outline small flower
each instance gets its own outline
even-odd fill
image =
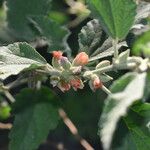
[[[52,54],[54,58],[59,59],[62,57],[63,52],[59,51],[53,51]]]
[[[100,88],[102,88],[103,85],[99,77],[95,74],[94,73],[91,77],[91,81],[90,79],[89,84],[90,88],[94,91]]]
[[[53,56],[52,61],[52,66],[57,69],[62,70],[63,69],[61,65],[61,61],[60,63],[62,56],[63,58],[62,54],[64,54],[60,51],[54,51],[52,52]]]
[[[95,78],[97,79],[93,80],[93,86],[95,90],[103,87],[101,86],[103,85],[100,79],[99,78]]]
[[[84,52],[82,52],[78,54],[73,61],[73,65],[76,66],[83,66],[87,64],[89,60],[89,59],[88,55]]]
[[[75,91],[78,89],[83,89],[84,86],[82,80],[78,78],[73,78],[75,79],[71,79],[70,82],[71,85]]]
[[[69,91],[71,87],[70,84],[62,80],[58,83],[57,87],[63,92]]]

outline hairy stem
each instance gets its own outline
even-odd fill
[[[114,59],[117,59],[119,54],[117,46],[118,42],[118,39],[114,39],[116,40],[113,40],[114,53]]]
[[[99,73],[99,74],[111,71],[114,69],[114,66],[112,65],[105,67],[95,70],[91,71],[93,73]]]
[[[9,91],[5,90],[4,93],[8,100],[12,103],[16,102],[15,101],[15,98],[13,97]]]
[[[102,88],[102,89],[105,93],[109,95],[112,94],[110,90],[103,85]]]

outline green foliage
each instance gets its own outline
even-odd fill
[[[51,20],[49,17],[43,16],[35,16],[30,19],[31,22],[38,31],[39,31],[40,35],[45,37],[47,41],[49,46],[49,50],[48,51],[50,52],[56,50],[68,51],[69,49],[69,47],[67,43],[67,39],[69,35],[69,31],[64,27],[60,26],[60,24],[56,23],[57,22]]]
[[[87,25],[82,28],[81,31],[78,36],[79,46],[79,51],[84,51],[89,55],[90,55],[101,46],[104,41],[106,37],[106,36],[101,26],[100,25],[98,20],[94,19],[94,20],[88,22]]]
[[[53,101],[58,101],[58,100],[48,88],[42,88],[39,90],[25,89],[20,92],[16,97],[16,102],[14,105],[15,115],[15,119],[13,127],[10,133],[10,139],[11,139],[9,147],[10,150],[30,150],[37,149],[40,143],[45,140],[48,135],[49,131],[55,129],[58,123],[59,117],[58,111],[56,106],[53,103]],[[26,103],[26,105],[22,105]],[[18,106],[20,106],[19,108],[18,110]]]
[[[106,150],[110,148],[111,140],[112,142],[112,137],[118,122],[121,117],[126,115],[128,108],[129,107],[137,100],[141,99],[143,97],[145,85],[145,81],[146,75],[145,73],[141,74],[133,74],[135,73],[126,75],[120,79],[120,80],[113,84],[113,85],[111,88],[114,93],[108,96],[108,98],[104,101],[106,101],[102,115],[100,119],[99,126],[99,134],[101,138],[103,145]],[[136,84],[136,89],[135,87]],[[137,94],[132,94],[135,93]],[[114,88],[114,92],[113,90]]]
[[[135,55],[139,55],[143,54],[145,57],[149,57],[150,59],[150,31],[149,31],[145,33],[138,39],[137,40],[134,44],[133,49],[133,51],[132,51]]]
[[[10,113],[11,109],[10,106],[6,105],[7,106],[3,105],[5,106],[1,105],[0,108],[0,119],[2,119],[3,120],[8,118],[9,116],[10,118]]]
[[[88,3],[93,15],[100,20],[101,23],[106,32],[113,38],[116,39],[116,38],[123,39],[127,34],[133,24],[136,13],[136,5],[134,1],[132,0],[92,0],[88,0]]]
[[[68,17],[62,12],[55,11],[51,11],[48,16],[50,19],[54,20],[60,24],[63,24],[68,21]]]
[[[114,49],[112,43],[112,39],[107,37],[107,36],[103,30],[98,20],[96,19],[89,21],[86,26],[84,26],[81,30],[81,31],[78,36],[79,48],[79,52],[84,51],[90,56],[90,61],[94,61],[100,59],[110,56],[112,56],[114,52]],[[117,48],[119,48],[123,46],[126,46],[125,42],[121,42],[117,44]]]
[[[104,150],[146,150],[150,149],[150,104],[145,102],[150,100],[150,75],[149,71],[150,65],[150,40],[149,31],[140,37],[134,44],[132,53],[139,56],[143,54],[146,58],[130,56],[130,47],[124,39],[128,33],[128,40],[133,43],[133,38],[130,34],[134,34],[135,38],[148,28],[148,22],[146,19],[150,13],[149,4],[140,1],[136,11],[136,5],[135,0],[83,0],[76,1],[48,0],[7,0],[7,12],[4,8],[0,14],[2,20],[0,26],[0,43],[9,43],[13,41],[27,41],[37,49],[35,49],[25,42],[21,43],[16,43],[0,47],[0,80],[2,80],[0,88],[3,98],[0,97],[0,117],[4,119],[14,115],[14,120],[13,127],[9,135],[10,139],[9,150],[33,150],[38,149],[39,145],[44,141],[48,135],[49,131],[55,129],[59,120],[58,108],[60,107],[60,102],[52,91],[47,87],[42,87],[42,84],[46,84],[55,90],[59,89],[66,93],[58,93],[61,97],[61,101],[63,101],[63,108],[67,114],[77,127],[79,132],[85,137],[87,137],[96,144],[98,136],[96,136],[97,118],[102,111],[99,123],[99,129],[98,133],[101,139]],[[107,88],[110,80],[115,79],[120,75],[120,70],[125,70],[125,74],[110,86],[110,92]],[[88,56],[84,53],[80,53],[75,60],[80,61],[82,66],[74,65],[74,57],[70,54],[78,52],[86,52]],[[92,20],[88,22],[89,19],[82,21],[87,16],[89,11],[84,2],[86,1],[93,16]],[[12,78],[16,81],[9,80],[11,75],[17,75],[22,74],[17,78]],[[56,131],[59,135],[66,131],[61,129]],[[16,93],[19,90],[14,103],[13,92]],[[46,52],[50,53],[55,50],[67,53],[56,52],[51,55]],[[22,90],[22,84],[31,87]],[[86,87],[86,83],[89,83],[90,89]],[[71,52],[69,46],[76,51]],[[133,73],[126,73],[127,69]],[[58,67],[55,66],[53,62],[57,63]],[[103,111],[101,110],[105,101]],[[65,27],[70,27],[70,31]],[[47,64],[46,60],[52,64]],[[70,133],[68,133],[67,137],[70,137]],[[8,102],[13,103],[11,106]],[[6,13],[7,15],[7,23],[6,20]],[[91,92],[92,89],[95,93]]]
[[[131,108],[133,112],[128,114],[128,116],[124,118],[124,120],[128,128],[130,135],[133,140],[132,142],[134,142],[136,146],[136,149],[141,150],[146,150],[150,149],[150,128],[149,124],[150,112],[150,104],[146,103],[142,103],[140,102],[132,106]],[[132,113],[135,112],[136,114]]]
[[[120,121],[114,137],[112,148],[112,149],[117,150],[127,150],[125,149],[132,150],[146,150],[150,148],[150,130],[149,126],[150,110],[150,104],[141,102],[137,101],[139,102],[137,102],[131,106],[128,112],[127,116],[123,117],[121,121]]]
[[[104,57],[112,56],[114,53],[114,47],[112,45],[112,40],[113,39],[109,38],[103,43],[103,45],[96,50],[92,55],[90,59],[90,61],[95,61],[99,59],[106,58]],[[123,41],[123,42],[118,43],[117,46],[118,49],[122,48],[123,46],[126,47],[127,46],[126,42]]]
[[[143,19],[146,19],[150,14],[150,3],[144,2],[145,1],[140,1],[138,6],[137,7],[137,14],[135,18],[135,22],[137,23],[141,23]]]
[[[26,43],[15,43],[7,46],[0,47],[0,62],[1,60],[0,69],[0,79],[5,79],[9,76],[11,75],[15,75],[17,74],[26,68],[28,68],[33,64],[35,64],[37,66],[41,66],[45,64],[46,64],[46,60],[33,48],[28,44]]]
[[[10,30],[16,38],[19,38],[25,40],[30,40],[34,39],[34,35],[31,31],[29,26],[29,22],[28,17],[32,15],[46,15],[50,9],[50,4],[51,0],[25,0],[27,1],[21,0],[7,0],[8,11],[7,16],[8,26]]]

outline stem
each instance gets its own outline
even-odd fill
[[[9,91],[4,91],[5,96],[6,96],[11,103],[14,103],[15,101],[14,97],[13,97]]]
[[[99,73],[99,74],[111,71],[113,70],[113,65],[109,65],[111,66],[104,67],[96,70],[91,71],[91,73]]]
[[[36,86],[37,91],[38,90],[41,89],[41,83],[42,85],[41,81],[37,81]]]
[[[118,55],[119,55],[117,44],[118,44],[118,39],[114,39],[116,40],[113,40],[114,53],[114,58],[117,59],[118,59]]]
[[[120,70],[129,69],[133,69],[137,66],[136,65],[135,63],[127,63],[129,64],[121,65],[116,65],[118,66],[112,65],[105,67],[95,70],[91,71],[91,73],[96,73],[100,74],[108,72],[115,70]]]
[[[36,72],[33,71],[29,73],[28,82],[28,87],[34,89],[36,88],[36,84],[37,82],[35,78],[36,76]]]
[[[0,121],[0,129],[11,129],[12,128],[12,124],[10,123],[1,123]]]
[[[102,89],[105,93],[109,95],[112,94],[110,90],[103,85],[102,88]]]
[[[6,85],[5,86],[9,89],[15,88],[16,87],[22,84],[24,84],[28,82],[28,79],[24,79],[20,80],[19,79],[15,80],[15,81],[10,83]]]
[[[94,149],[85,139],[80,136],[76,127],[73,123],[69,118],[66,113],[61,107],[59,110],[59,114],[65,124],[69,129],[72,134],[74,135],[77,140],[79,140],[80,144],[87,150],[94,150]]]

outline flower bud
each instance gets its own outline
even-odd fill
[[[54,58],[59,59],[62,57],[63,52],[59,51],[53,51],[52,54]]]
[[[71,87],[70,84],[62,80],[62,81],[59,82],[57,86],[62,92],[64,92],[69,91]]]
[[[94,73],[91,77],[91,80],[89,81],[89,85],[92,90],[95,91],[97,89],[102,88],[103,85],[99,77],[95,74]]]
[[[75,58],[73,61],[73,66],[83,66],[87,64],[89,60],[89,59],[88,55],[84,52],[80,52]]]
[[[95,90],[103,87],[101,86],[103,85],[99,78],[95,78],[93,81],[93,86]]]
[[[73,78],[75,79],[71,79],[70,82],[71,85],[75,91],[78,89],[83,89],[84,86],[82,80],[78,78]]]

